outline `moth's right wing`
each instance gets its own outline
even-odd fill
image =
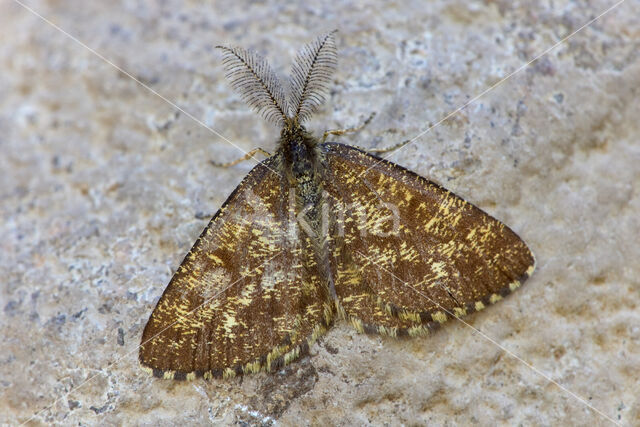
[[[197,376],[216,377],[276,369],[292,361],[307,350],[312,341],[326,330],[332,314],[326,285],[322,284],[316,271],[312,242],[298,226],[289,197],[289,188],[280,171],[280,157],[274,156],[255,167],[235,190],[202,233],[178,269],[155,308],[144,330],[139,356],[140,362],[158,377],[181,379],[191,379]]]
[[[335,222],[332,234],[336,274],[335,289],[345,314],[357,329],[394,335],[402,333],[417,334],[436,326],[451,317],[462,316],[494,303],[521,285],[533,272],[535,260],[527,245],[503,223],[440,186],[397,165],[349,146],[333,143],[321,144],[326,161],[326,187]]]

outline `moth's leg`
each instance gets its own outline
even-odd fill
[[[246,153],[246,154],[242,157],[233,161],[224,163],[218,162],[211,160],[210,163],[217,167],[228,168],[247,160],[253,157],[258,152],[263,154],[268,157],[272,156],[270,153],[261,148],[256,148]]]
[[[371,153],[378,154],[390,152],[398,149],[404,146],[413,141],[412,139],[409,139],[396,144],[389,147],[383,148],[374,148],[364,149],[369,153]]]
[[[416,137],[406,140],[386,148],[376,148],[364,150],[370,153],[377,154],[386,153],[394,151],[401,148],[410,143],[414,141],[416,138]],[[420,134],[421,136],[435,126],[430,122],[429,122],[427,131]]]
[[[352,133],[357,132],[364,128],[368,124],[369,124],[376,114],[375,111],[365,120],[363,124],[357,127],[345,129],[332,130],[324,132],[322,139],[324,143],[329,135],[334,135],[339,136],[348,133]],[[367,148],[359,146],[353,146],[359,149],[368,153],[378,154],[390,152],[398,149],[411,142],[413,140],[406,140],[399,143],[389,147],[383,148]]]
[[[349,133],[353,133],[357,132],[361,130],[370,123],[377,113],[373,112],[360,126],[352,128],[342,129],[331,130],[324,132],[321,142],[325,142],[329,135],[333,135],[340,136]]]

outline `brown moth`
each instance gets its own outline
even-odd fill
[[[324,93],[337,64],[334,31],[306,46],[298,55],[293,66],[288,97],[265,59],[242,49],[221,47],[228,78],[248,104],[282,129],[276,153],[253,168],[210,221],[170,281],[144,329],[139,356],[142,366],[157,377],[172,379],[224,377],[279,369],[306,353],[315,340],[327,331],[335,319],[346,319],[360,332],[413,336],[429,332],[448,319],[484,309],[520,286],[533,273],[535,260],[525,243],[506,225],[442,187],[406,169],[357,148],[324,140],[328,133],[320,140],[307,131],[303,124],[324,100]]]

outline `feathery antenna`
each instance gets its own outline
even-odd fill
[[[254,53],[240,48],[230,48],[222,46],[216,46],[223,51],[223,64],[226,70],[226,77],[230,82],[233,88],[238,91],[245,102],[261,114],[266,120],[279,125],[286,123],[288,107],[282,86],[277,77],[265,59]]]
[[[320,37],[313,42],[305,46],[298,54],[293,66],[290,80],[291,92],[291,103],[293,110],[293,119],[300,123],[304,122],[324,100],[324,95],[337,64],[337,54],[335,44],[334,35],[337,30],[333,30],[329,33]]]

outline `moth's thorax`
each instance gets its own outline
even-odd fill
[[[278,150],[282,156],[284,172],[291,188],[295,191],[296,207],[297,213],[303,212],[304,217],[311,228],[314,234],[318,235],[321,220],[320,215],[322,203],[322,183],[324,163],[323,156],[318,140],[305,130],[302,126],[296,124],[283,127]]]
[[[305,181],[314,177],[321,167],[322,160],[318,148],[318,140],[316,139],[301,126],[296,124],[288,124],[282,129],[279,145],[279,150],[283,157],[285,170],[294,185],[301,180]]]

